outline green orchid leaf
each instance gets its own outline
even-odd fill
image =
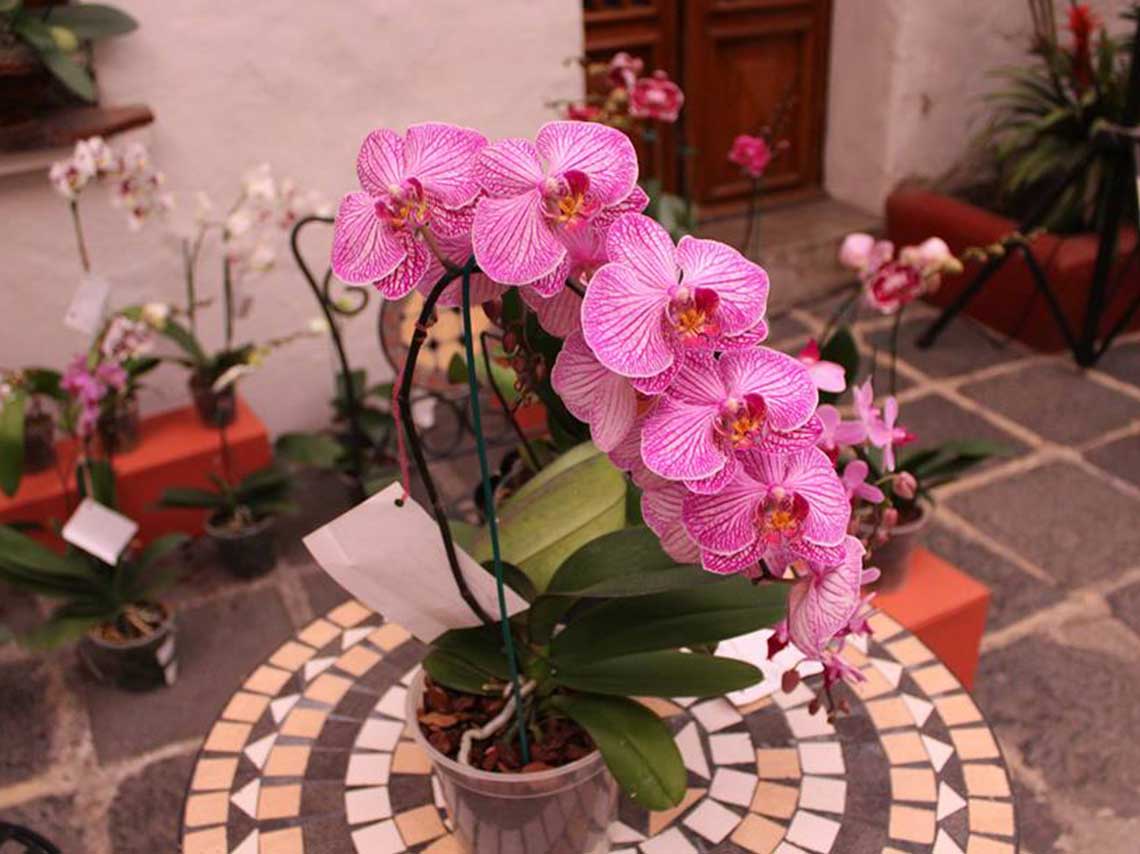
[[[458,658],[488,677],[504,680],[509,679],[509,668],[499,624],[494,624],[447,631],[432,642],[432,650],[441,651]]]
[[[314,467],[320,469],[334,469],[339,465],[345,454],[345,449],[338,441],[327,435],[319,433],[309,433],[293,432],[280,435],[275,442],[275,455],[279,458],[298,465]]]
[[[681,755],[667,726],[652,712],[636,701],[621,697],[579,694],[553,696],[549,702],[550,706],[582,726],[595,742],[609,770],[630,798],[647,809],[662,810],[680,804],[686,790],[687,774]]]
[[[53,48],[39,53],[40,58],[46,68],[73,93],[83,100],[89,103],[96,103],[97,97],[94,81],[89,72],[69,55]]]
[[[61,555],[46,546],[6,525],[0,525],[0,565],[11,567],[13,571],[31,574],[75,578],[89,580],[95,577],[86,561],[73,553]]]
[[[504,683],[473,666],[460,657],[443,650],[432,650],[425,658],[423,662],[424,669],[434,681],[446,687],[468,693],[492,696],[500,694]]]
[[[538,595],[528,575],[517,567],[509,563],[502,562],[504,584],[527,602],[533,602]],[[495,577],[494,560],[482,562],[481,566],[491,577]],[[455,531],[453,527],[453,536]]]
[[[557,684],[574,690],[621,696],[687,697],[707,697],[718,696],[754,685],[763,678],[763,674],[752,665],[733,659],[673,651],[659,651],[633,654],[596,661],[552,661],[551,680]]]
[[[138,22],[128,14],[114,7],[95,3],[83,3],[78,5],[61,5],[51,7],[44,19],[51,26],[65,27],[73,32],[78,38],[94,40],[126,34],[138,28]]]
[[[165,489],[159,498],[158,505],[165,508],[181,508],[217,510],[225,508],[227,504],[226,498],[217,492],[203,489],[186,487],[174,487]]]
[[[24,464],[25,440],[25,418],[27,398],[23,389],[13,389],[0,404],[0,490],[10,496],[15,494],[22,479]]]

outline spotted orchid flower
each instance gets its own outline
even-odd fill
[[[608,452],[613,450],[632,428],[637,414],[637,396],[627,379],[610,371],[600,364],[582,338],[581,333],[575,332],[566,338],[551,373],[552,386],[572,415],[590,425],[593,442],[601,451]]]
[[[583,228],[605,226],[618,215],[634,208],[625,206],[644,202],[644,194],[631,196],[637,177],[637,158],[631,142],[621,131],[593,122],[555,121],[542,126],[534,142],[516,138],[503,139],[482,150],[474,169],[485,195],[477,205],[473,227],[474,254],[481,269],[497,282],[509,285],[527,285],[545,297],[560,292],[570,271],[567,234]]]
[[[849,500],[862,500],[874,504],[880,504],[884,499],[884,494],[878,486],[866,482],[870,470],[868,464],[862,460],[857,459],[851,461],[844,467],[841,479],[845,488]]]
[[[798,560],[813,565],[835,565],[842,557],[841,545],[852,513],[843,485],[826,454],[814,447],[783,454],[752,453],[743,455],[736,476],[716,495],[692,493],[684,499],[683,518],[686,529],[700,548],[704,569],[719,573],[732,573],[747,570],[760,560],[772,557],[784,566]]]
[[[362,144],[357,161],[357,172],[362,190],[344,196],[336,217],[331,263],[336,276],[350,284],[372,284],[388,299],[398,299],[407,294],[427,276],[433,260],[428,240],[460,236],[470,229],[479,188],[473,172],[474,161],[487,142],[477,131],[436,122],[410,126],[404,136],[385,128],[371,132]]]
[[[768,334],[764,316],[768,291],[768,275],[734,249],[714,241],[685,237],[675,246],[664,228],[648,217],[632,213],[617,220],[609,230],[606,244],[611,261],[595,272],[582,305],[583,330],[586,341],[605,367],[632,379],[635,387],[644,394],[660,394],[680,369],[685,354],[694,351],[722,351],[754,346]]]
[[[708,352],[686,353],[683,366],[646,421],[641,444],[642,455],[648,468],[664,478],[683,481],[695,492],[716,492],[736,475],[738,454],[754,450],[783,452],[814,445],[822,429],[813,415],[819,398],[807,368],[794,358],[769,348],[757,347],[725,353],[718,359]]]

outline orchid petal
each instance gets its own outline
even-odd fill
[[[387,275],[376,280],[375,286],[386,299],[395,300],[407,295],[424,280],[432,258],[431,253],[421,241],[409,236],[404,241],[406,252],[404,259]]]
[[[720,242],[684,236],[676,248],[676,262],[683,272],[683,283],[690,288],[709,288],[720,298],[717,310],[723,336],[732,336],[753,329],[764,316],[769,288],[768,275],[762,268],[748,260],[738,251]]]
[[[618,446],[632,427],[636,418],[636,396],[628,381],[608,371],[596,359],[583,340],[579,332],[568,337],[556,360],[551,376],[552,385],[573,415],[590,424],[594,444],[602,451],[609,452]]]
[[[399,134],[389,129],[379,129],[370,132],[363,142],[356,163],[357,173],[361,187],[373,196],[379,196],[388,192],[391,186],[401,184],[406,176],[405,163],[405,143]]]
[[[647,419],[642,437],[642,456],[648,468],[655,473],[672,480],[700,480],[716,474],[725,465],[725,453],[718,444],[714,426],[718,414],[715,408],[687,403],[665,396],[659,402],[652,415]]]
[[[366,284],[389,274],[405,258],[406,250],[376,214],[374,201],[367,193],[357,192],[346,195],[341,203],[336,217],[330,264],[338,278],[349,284]]]
[[[727,484],[734,480],[740,469],[739,463],[734,453],[727,453],[724,459],[724,466],[720,471],[709,477],[698,480],[686,480],[685,484],[690,491],[700,494],[712,495],[721,492]]]
[[[566,250],[554,235],[543,214],[541,195],[536,189],[528,192],[506,198],[484,197],[479,200],[476,210],[472,234],[474,253],[479,267],[495,281],[509,285],[527,284],[543,277],[554,271],[565,257]]]
[[[406,173],[419,180],[427,192],[439,197],[446,206],[453,208],[463,207],[473,201],[481,188],[474,174],[474,164],[478,155],[487,145],[486,137],[477,131],[452,125],[434,122],[409,126],[405,139],[405,153]]]
[[[553,296],[548,298],[540,296],[530,286],[519,290],[520,296],[530,309],[535,312],[541,327],[548,333],[554,336],[565,339],[572,333],[580,329],[580,319],[582,298],[569,288],[565,287]]]
[[[764,486],[741,472],[716,495],[689,494],[684,500],[682,519],[691,537],[705,550],[723,554],[731,554],[751,546],[758,538],[755,520],[757,506],[764,496],[765,492]]]
[[[816,445],[824,433],[823,425],[818,417],[814,415],[805,424],[790,431],[769,431],[757,446],[758,451],[766,453],[787,453]]]
[[[475,162],[474,173],[477,181],[489,195],[499,197],[515,196],[538,190],[544,176],[538,154],[534,146],[529,140],[518,138],[506,138],[484,147]]]
[[[668,293],[650,286],[625,265],[610,263],[599,269],[592,279],[583,301],[582,312],[583,333],[587,342],[602,363],[615,372],[631,377],[653,377],[670,367],[674,357],[663,333],[662,324],[663,309],[668,300]]]
[[[795,358],[770,348],[759,347],[753,349],[730,352],[721,356],[719,363],[725,385],[733,396],[741,398],[749,394],[758,394],[763,397],[767,412],[768,423],[777,431],[790,431],[806,423],[816,409],[818,402],[818,391],[805,366]]]
[[[819,361],[811,365],[808,369],[814,383],[819,390],[837,394],[843,392],[846,387],[846,380],[844,368],[839,364],[827,361]]]
[[[650,201],[648,196],[641,187],[635,185],[633,189],[625,199],[604,208],[596,214],[591,223],[594,228],[603,233],[620,217],[628,213],[642,213],[647,207]]]
[[[669,397],[681,402],[716,407],[731,395],[731,389],[724,381],[716,359],[708,352],[691,352],[685,354],[684,358],[679,359],[680,369],[668,388]]]
[[[703,568],[707,571],[719,574],[730,574],[740,572],[754,566],[763,557],[764,551],[761,542],[756,542],[745,548],[729,554],[723,554],[702,549],[700,555]]]
[[[523,291],[532,291],[541,298],[550,298],[565,290],[565,284],[570,272],[570,263],[568,255],[564,255],[562,259],[551,272],[525,285]]]
[[[571,171],[581,171],[589,177],[591,191],[604,207],[626,199],[636,184],[638,170],[636,153],[628,136],[619,130],[595,122],[555,121],[542,126],[536,137],[535,147],[546,163],[546,173],[556,175]]]
[[[668,296],[668,291],[678,284],[678,273],[673,242],[667,231],[651,218],[638,214],[626,214],[615,221],[608,230],[606,238],[607,253],[612,260],[628,266],[643,284]]]

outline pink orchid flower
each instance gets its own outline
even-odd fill
[[[883,463],[885,471],[893,471],[896,465],[895,448],[912,442],[917,438],[905,428],[900,426],[896,426],[899,410],[897,399],[892,396],[885,400],[882,418],[875,418],[868,426],[868,438],[871,443],[883,451]]]
[[[442,237],[437,239],[436,245],[441,255],[456,267],[462,267],[472,255],[470,234],[466,233],[456,237]],[[475,306],[500,297],[505,292],[506,287],[492,281],[480,271],[475,271],[470,278],[470,305]],[[426,298],[446,271],[441,260],[432,252],[427,268],[416,289]],[[462,278],[456,278],[442,292],[437,301],[437,306],[454,308],[462,306]]]
[[[817,391],[805,367],[792,357],[766,347],[728,352],[716,360],[710,352],[687,353],[682,368],[646,420],[641,447],[643,459],[650,470],[667,479],[685,481],[691,490],[714,493],[735,477],[738,454],[755,450],[775,452],[812,446],[822,429],[812,416],[818,401]]]
[[[795,560],[822,565],[835,565],[842,557],[841,545],[852,513],[844,488],[828,457],[815,447],[784,454],[749,453],[743,456],[735,478],[716,495],[691,493],[684,501],[683,520],[688,533],[700,545],[703,568],[716,573],[731,573],[749,569],[760,560],[772,556],[785,566]]]
[[[790,591],[788,601],[788,634],[793,643],[810,659],[821,660],[825,658],[832,641],[844,635],[849,631],[862,603],[861,587],[878,576],[877,570],[865,571],[863,567],[865,548],[857,538],[848,535],[843,541],[843,558],[837,565],[823,570],[808,571]]]
[[[629,198],[631,204],[644,200],[644,195],[631,197],[637,177],[637,156],[628,137],[614,128],[589,122],[555,121],[542,126],[534,143],[522,138],[504,139],[486,147],[478,158],[474,173],[486,194],[477,204],[472,231],[474,251],[479,266],[492,280],[508,285],[528,285],[544,296],[552,296],[562,289],[570,269],[567,233],[592,225],[604,226],[617,216],[633,209],[621,206]]]
[[[837,363],[822,360],[820,347],[816,339],[810,339],[797,355],[798,360],[806,366],[814,383],[818,390],[835,393],[842,393],[846,387],[845,369]]]
[[[664,70],[657,70],[651,76],[638,78],[629,93],[629,112],[634,118],[647,119],[669,123],[676,122],[684,102],[684,93],[676,83],[670,80]]]
[[[734,249],[714,241],[683,237],[676,247],[663,227],[648,217],[632,213],[619,218],[609,229],[606,244],[611,260],[594,274],[582,305],[582,322],[585,339],[600,361],[610,369],[634,380],[635,388],[646,394],[660,394],[680,369],[685,353],[694,350],[728,350],[757,344],[768,334],[764,318],[768,289],[768,275]]]
[[[817,407],[816,416],[821,424],[821,434],[816,445],[834,460],[842,448],[859,444],[866,440],[866,427],[862,421],[844,421],[836,407],[827,404]]]
[[[884,499],[884,495],[881,489],[875,485],[866,482],[870,470],[868,464],[862,460],[855,459],[848,463],[845,467],[841,478],[849,500],[862,500],[874,504],[880,504]]]
[[[363,192],[348,193],[342,200],[336,218],[331,259],[333,270],[340,279],[351,284],[372,283],[388,299],[399,299],[416,287],[427,273],[433,259],[427,237],[457,237],[470,229],[479,186],[472,173],[475,160],[487,141],[478,131],[435,122],[410,126],[403,137],[387,128],[374,131],[366,137],[357,159],[357,172]]]
[[[612,56],[608,67],[608,75],[611,85],[615,87],[620,87],[628,90],[632,89],[638,77],[644,69],[644,61],[624,51],[619,51]]]
[[[766,140],[760,136],[742,134],[735,137],[728,155],[728,161],[740,166],[745,173],[754,179],[761,178],[772,158],[772,151]]]
[[[655,400],[650,400],[647,407],[637,415],[633,424],[626,434],[608,453],[609,460],[620,470],[629,474],[632,482],[643,490],[665,480],[647,470],[641,455],[641,437],[646,419],[655,405]]]
[[[852,392],[853,398],[853,407],[857,417],[867,435],[881,423],[880,412],[879,408],[874,405],[874,393],[872,381],[869,377],[863,384],[854,387]]]
[[[659,538],[662,548],[671,558],[679,563],[698,563],[700,559],[700,550],[685,529],[682,519],[684,498],[689,494],[683,484],[654,477],[644,484],[641,500],[642,515],[646,524]]]
[[[612,451],[631,429],[637,414],[637,398],[629,380],[610,371],[598,362],[578,331],[566,338],[551,373],[552,386],[572,415],[590,425],[593,442],[603,452]]]
[[[866,276],[864,282],[864,302],[868,307],[885,315],[895,314],[920,296],[926,287],[923,277],[918,268],[898,261],[888,261]]]
[[[878,241],[867,233],[851,233],[844,238],[839,251],[839,261],[842,265],[863,275],[870,275],[880,266],[893,258],[895,249],[891,241]]]

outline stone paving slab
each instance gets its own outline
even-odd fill
[[[33,776],[52,761],[52,735],[57,714],[50,701],[49,675],[45,665],[35,660],[23,660],[0,664],[0,744],[2,748],[2,760],[0,764],[0,786],[18,782]]]

